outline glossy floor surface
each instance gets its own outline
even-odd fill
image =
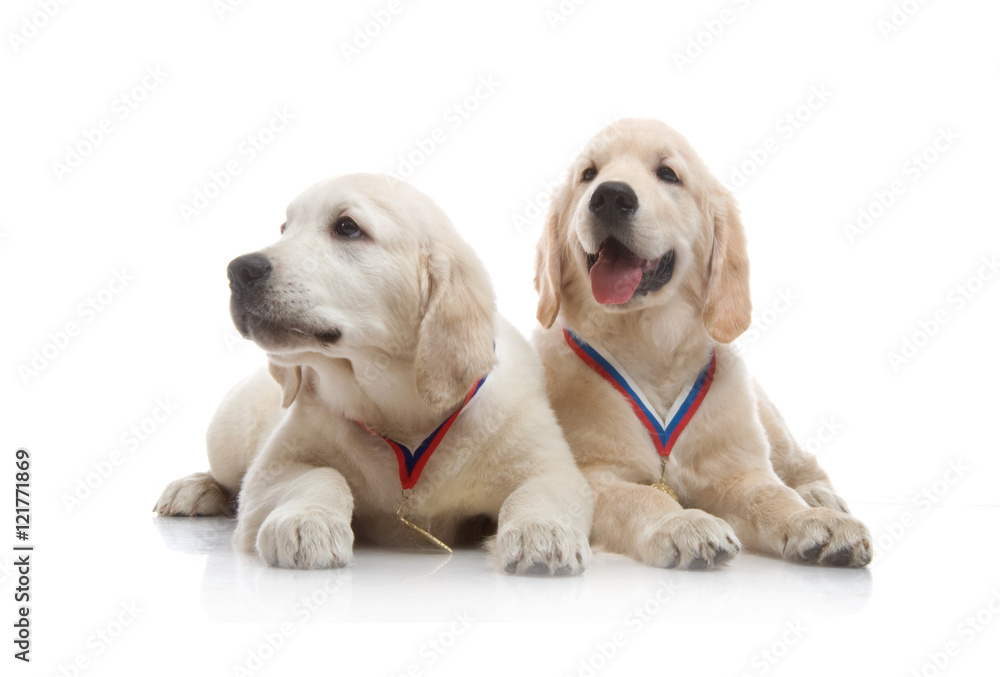
[[[3,2],[0,89],[4,96],[0,173],[0,368],[0,568],[0,677],[490,676],[517,677],[996,677],[1000,672],[1000,516],[997,382],[1000,374],[1000,236],[996,208],[1000,141],[1000,2],[903,0],[654,2],[650,0],[508,0],[500,4],[449,0],[130,2],[126,0],[16,0]],[[484,552],[411,553],[360,547],[352,564],[339,571],[277,571],[230,547],[231,522],[203,519],[157,519],[149,512],[167,482],[207,467],[204,431],[226,391],[266,363],[263,351],[239,337],[230,318],[227,264],[276,241],[290,200],[321,178],[362,171],[393,173],[435,199],[493,279],[499,311],[527,336],[536,328],[535,251],[548,210],[584,144],[612,119],[657,117],[681,132],[738,201],[751,259],[753,321],[736,345],[804,448],[816,456],[854,512],[869,525],[881,552],[869,570],[852,571],[800,566],[744,552],[722,571],[659,571],[603,553],[580,578],[519,578],[495,572]],[[30,448],[30,541],[15,541],[15,449]],[[31,663],[15,659],[15,627],[24,606]]]
[[[1000,507],[929,507],[912,504],[855,504],[854,513],[869,523],[880,549],[875,563],[863,571],[809,567],[744,552],[724,570],[695,572],[654,570],[613,554],[598,554],[584,576],[570,578],[516,577],[494,572],[485,551],[464,550],[449,556],[431,551],[403,552],[359,546],[350,566],[336,571],[276,570],[231,547],[232,521],[214,518],[160,518],[136,513],[106,514],[116,533],[71,529],[35,553],[36,636],[32,674],[99,675],[151,674],[244,675],[250,674],[451,675],[487,674],[574,675],[692,674],[725,675],[987,675],[998,663],[1000,579],[994,562]],[[86,523],[102,523],[93,512]]]

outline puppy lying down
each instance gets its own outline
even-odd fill
[[[237,505],[237,546],[255,551],[270,565],[295,568],[341,567],[351,560],[354,539],[400,546],[425,545],[427,539],[464,544],[496,529],[492,550],[498,566],[512,573],[580,573],[588,565],[592,505],[589,486],[576,466],[545,395],[542,368],[527,343],[510,324],[498,316],[488,276],[471,248],[460,238],[442,211],[426,196],[405,183],[376,175],[352,175],[317,183],[290,203],[278,243],[230,262],[231,316],[239,332],[266,351],[269,365],[240,383],[224,398],[207,432],[210,472],[194,474],[167,485],[154,510],[161,515],[224,515]]]
[[[751,317],[749,270],[744,232],[735,202],[680,134],[656,120],[621,120],[597,134],[572,166],[567,183],[556,193],[538,248],[536,285],[540,293],[537,317],[546,329],[535,338],[546,370],[550,399],[576,457],[596,494],[592,543],[658,567],[704,568],[718,565],[734,557],[742,544],[796,561],[862,567],[871,560],[871,537],[866,527],[850,514],[818,463],[795,442],[780,415],[729,343],[748,327]]]

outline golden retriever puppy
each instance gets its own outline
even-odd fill
[[[544,328],[534,337],[546,371],[549,398],[580,466],[596,493],[592,544],[656,566],[701,569],[727,562],[744,545],[796,561],[862,567],[871,560],[871,536],[863,524],[850,515],[813,456],[805,454],[791,437],[779,413],[748,374],[743,360],[727,345],[751,323],[749,271],[743,227],[733,197],[711,174],[683,137],[660,121],[631,119],[613,123],[592,140],[572,167],[568,181],[556,194],[538,247],[535,284],[540,295],[537,316]]]
[[[257,553],[270,565],[293,568],[342,567],[351,560],[354,539],[405,546],[423,543],[421,529],[446,542],[466,542],[497,530],[492,547],[500,567],[511,573],[579,573],[588,565],[592,504],[590,487],[578,469],[546,398],[542,367],[527,341],[497,313],[489,278],[475,254],[432,200],[410,186],[389,177],[361,174],[324,181],[312,186],[289,205],[280,241],[258,252],[238,257],[229,264],[232,318],[239,332],[265,350],[270,365],[240,383],[224,398],[206,434],[211,473],[197,473],[168,485],[154,509],[161,515],[215,515],[228,513],[238,500],[236,543]]]

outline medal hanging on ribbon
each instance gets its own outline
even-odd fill
[[[451,548],[428,531],[409,521],[404,515],[405,509],[412,496],[414,487],[419,479],[424,467],[433,453],[444,439],[453,423],[479,390],[488,377],[484,376],[471,389],[460,407],[453,413],[413,451],[401,444],[370,429],[359,421],[355,422],[370,433],[383,439],[394,452],[397,460],[402,491],[402,502],[396,514],[398,520],[427,540],[448,553],[452,552]]]
[[[660,458],[661,471],[659,481],[650,485],[677,500],[677,493],[666,483],[666,469],[669,456],[678,439],[702,403],[713,381],[716,367],[716,354],[713,346],[710,360],[697,376],[689,388],[682,390],[665,418],[659,418],[651,404],[620,364],[606,351],[584,341],[571,331],[563,329],[565,340],[576,355],[611,385],[629,402],[635,415],[645,428]]]

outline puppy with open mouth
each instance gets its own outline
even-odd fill
[[[871,558],[871,537],[866,527],[851,515],[818,463],[794,441],[780,415],[729,344],[751,324],[749,272],[744,232],[733,198],[679,134],[658,120],[618,121],[597,134],[571,168],[569,179],[555,195],[538,247],[535,284],[540,295],[537,316],[544,328],[535,337],[545,367],[550,400],[576,457],[596,494],[592,543],[655,566],[701,569],[720,565],[735,556],[742,545],[797,561],[844,566],[866,566]]]
[[[351,561],[354,538],[391,545],[469,543],[496,531],[491,547],[499,567],[513,573],[579,574],[590,560],[591,494],[546,400],[542,368],[526,340],[497,314],[489,278],[478,259],[434,202],[410,186],[387,176],[353,175],[318,183],[290,203],[278,242],[258,252],[238,257],[229,264],[232,319],[242,335],[266,350],[269,366],[237,385],[223,400],[207,432],[210,473],[197,473],[169,484],[154,508],[161,515],[237,515],[236,543],[275,566],[299,568],[340,567]]]

